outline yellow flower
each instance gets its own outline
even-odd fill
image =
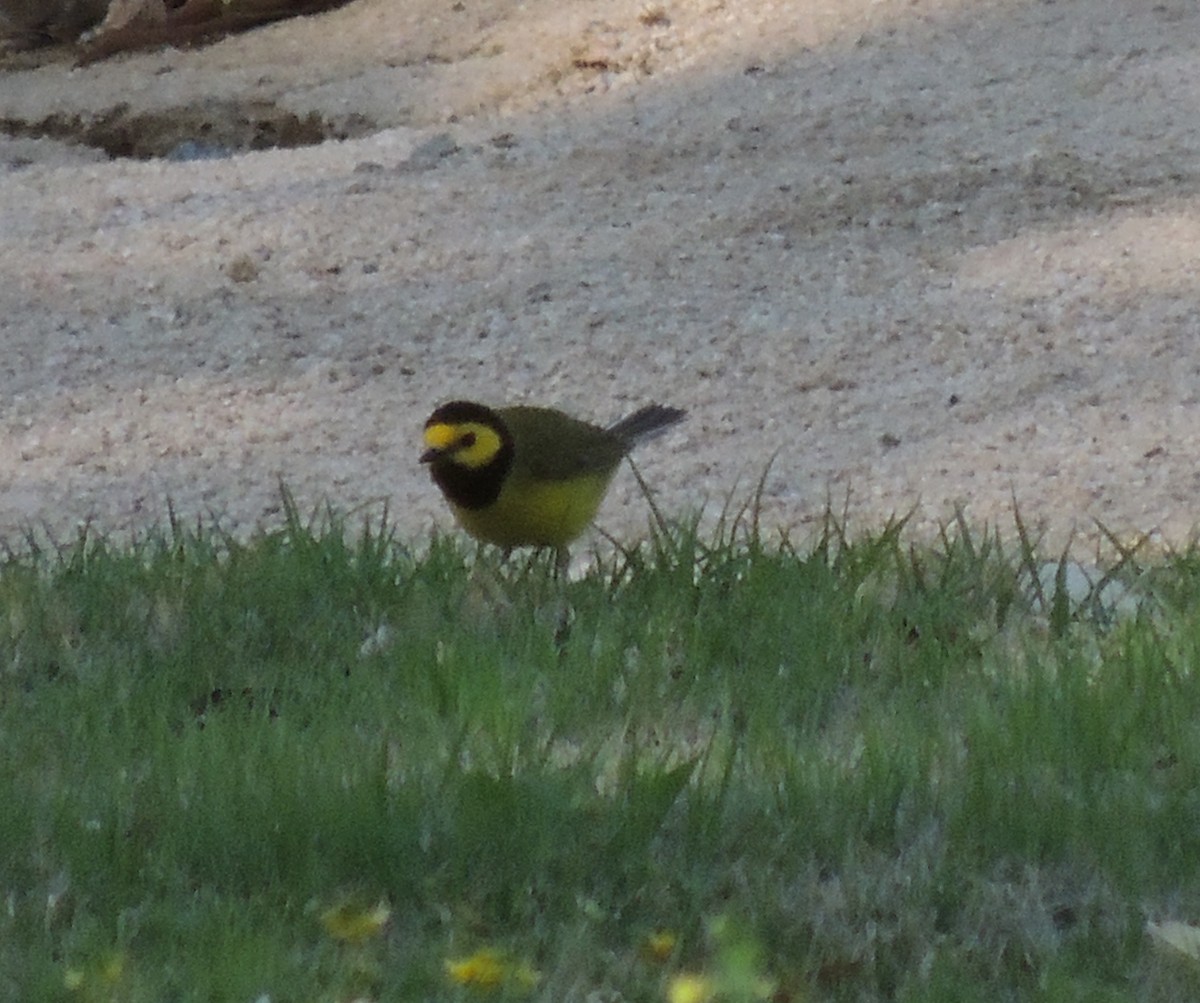
[[[391,911],[386,902],[382,901],[372,907],[364,908],[352,903],[346,903],[330,908],[321,915],[321,922],[327,933],[336,940],[348,943],[360,943],[379,934],[390,918]]]
[[[506,966],[500,954],[493,949],[483,949],[465,958],[445,961],[445,969],[451,981],[466,986],[483,989],[495,989],[503,983],[506,973]]]
[[[703,975],[688,973],[682,973],[673,977],[668,984],[667,991],[668,1003],[708,1003],[714,998],[714,988],[711,979]]]
[[[63,984],[68,991],[77,992],[89,984],[105,987],[112,987],[117,985],[125,974],[126,958],[123,953],[115,951],[107,954],[99,960],[85,968],[79,967],[68,968],[64,973]]]
[[[110,985],[119,982],[124,972],[125,962],[124,954],[113,953],[104,960],[100,966],[99,973],[101,980]]]
[[[677,945],[678,939],[674,932],[666,930],[659,930],[645,937],[641,946],[641,953],[648,960],[656,963],[663,964],[669,961],[674,952]]]
[[[511,961],[495,948],[484,948],[465,958],[447,960],[444,965],[448,978],[456,984],[482,990],[495,990],[506,983],[522,990],[530,990],[539,982],[540,974],[525,961]]]

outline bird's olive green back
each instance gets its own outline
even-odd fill
[[[586,474],[611,475],[626,452],[626,445],[622,439],[603,428],[571,417],[555,409],[527,406],[513,406],[496,410],[509,429],[515,444],[514,464],[511,475],[519,479],[562,480]]]

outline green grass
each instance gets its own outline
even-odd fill
[[[1175,554],[1143,567],[1126,552],[1113,573],[1137,604],[1126,614],[1035,592],[1039,557],[1022,526],[1014,549],[959,522],[932,548],[905,544],[900,524],[848,541],[833,520],[812,547],[766,546],[753,530],[723,529],[708,541],[686,525],[600,561],[585,578],[558,586],[544,561],[502,567],[441,538],[415,554],[381,524],[302,519],[291,507],[285,526],[243,542],[178,524],[129,547],[84,534],[67,546],[28,546],[0,567],[0,997],[13,1000],[232,1001],[463,1000],[482,991],[450,980],[445,964],[492,948],[508,967],[492,998],[568,1001],[666,1000],[675,975],[702,974],[723,1000],[1174,1000],[1200,992],[1200,963],[1148,942],[1146,920],[1200,921],[1200,553]],[[384,929],[355,943],[335,940],[322,920],[330,909],[367,910],[382,902],[391,912]],[[676,938],[655,960],[645,939],[658,930]]]

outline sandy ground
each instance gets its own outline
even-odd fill
[[[804,537],[831,496],[867,526],[919,503],[913,526],[924,532],[962,505],[970,519],[1012,529],[1012,500],[1057,538],[1100,521],[1122,535],[1148,531],[1179,544],[1196,526],[1200,413],[1200,8],[1193,1],[981,0],[664,0],[656,5],[622,0],[360,0],[334,13],[269,26],[202,50],[146,52],[75,70],[64,57],[10,59],[0,78],[0,471],[0,538],[39,524],[62,536],[83,519],[120,534],[163,521],[167,505],[242,533],[278,518],[281,477],[305,508],[327,500],[344,510],[383,505],[412,539],[451,522],[416,458],[424,415],[447,397],[549,403],[604,422],[651,398],[688,407],[691,419],[638,456],[668,512],[745,500],[772,455],[763,517]],[[137,149],[269,139],[292,123],[351,139],[194,161],[114,159],[69,137]],[[626,472],[603,507],[600,525],[624,535],[645,528],[647,512]]]

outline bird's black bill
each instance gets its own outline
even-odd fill
[[[420,463],[430,463],[436,460],[442,454],[441,450],[430,448],[425,451],[420,457]]]

